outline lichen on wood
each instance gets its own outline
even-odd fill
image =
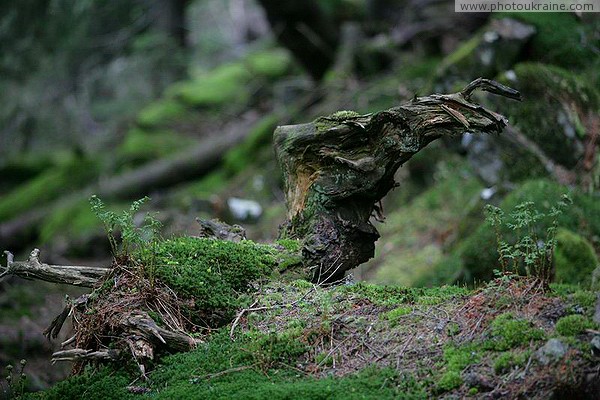
[[[343,278],[346,272],[373,257],[378,233],[370,221],[371,215],[381,216],[380,200],[395,186],[394,175],[398,168],[435,139],[445,136],[456,136],[465,132],[478,133],[500,133],[508,123],[504,117],[471,101],[473,90],[479,89],[520,101],[520,92],[491,80],[479,78],[457,93],[416,97],[403,105],[372,114],[361,115],[351,111],[338,112],[305,124],[278,127],[274,134],[275,151],[284,175],[286,200],[288,209],[287,221],[281,229],[281,238],[301,239],[303,243],[304,274],[315,283],[333,283]]]

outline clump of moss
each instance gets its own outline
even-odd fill
[[[380,316],[381,319],[384,319],[389,321],[392,327],[397,325],[402,318],[402,317],[407,315],[411,313],[413,309],[410,307],[402,306],[396,308],[381,315]]]
[[[153,254],[144,254],[145,262],[155,264],[154,272],[155,277],[175,291],[178,295],[187,298],[194,299],[196,307],[207,310],[217,310],[229,316],[239,305],[238,294],[248,290],[251,282],[268,276],[276,266],[275,251],[272,247],[247,241],[236,243],[218,240],[189,237],[181,237],[168,240],[158,244]]]
[[[251,53],[246,59],[245,61],[249,68],[254,74],[265,77],[269,79],[275,79],[284,75],[288,72],[291,66],[291,58],[288,52],[282,49],[271,49],[273,50],[268,50]]]
[[[302,245],[301,241],[293,239],[280,239],[275,242],[286,250],[292,253],[297,253],[301,250],[302,246]]]
[[[498,316],[492,321],[490,329],[492,337],[486,344],[486,348],[497,351],[503,351],[528,344],[532,340],[541,340],[545,338],[544,331],[533,326],[530,321],[523,319],[516,318],[512,313],[505,313]]]
[[[183,149],[187,148],[195,142],[192,139],[181,135],[169,130],[151,132],[138,128],[134,128],[127,133],[123,142],[117,149],[117,156],[119,164],[133,165],[137,165],[169,155]]]
[[[555,279],[557,282],[574,284],[580,283],[587,287],[591,284],[592,271],[600,264],[592,246],[586,239],[577,234],[565,229],[559,229],[556,236],[557,244],[555,252]]]
[[[515,367],[524,365],[530,357],[531,353],[530,351],[520,352],[511,351],[507,351],[499,354],[494,361],[493,369],[496,374],[501,374],[506,372],[512,368]]]
[[[140,111],[138,115],[138,122],[141,126],[148,127],[154,127],[171,123],[182,117],[188,111],[185,105],[173,98],[163,98],[150,104]]]
[[[458,346],[450,345],[445,348],[443,357],[446,365],[446,370],[440,378],[435,387],[435,392],[442,393],[455,389],[462,385],[463,381],[461,373],[467,366],[479,362],[481,356],[475,345]]]
[[[190,106],[199,107],[212,107],[221,106],[231,103],[243,104],[248,100],[249,95],[246,89],[246,83],[251,79],[251,74],[243,64],[239,63],[231,63],[219,67],[205,74],[201,74],[192,80],[174,84],[167,91],[167,96],[174,96]]]
[[[557,333],[563,336],[574,336],[585,332],[586,329],[596,329],[596,324],[592,321],[582,315],[578,315],[574,314],[574,315],[565,316],[557,321],[556,325],[556,329]]]

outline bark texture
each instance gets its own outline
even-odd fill
[[[370,221],[371,216],[381,217],[380,200],[395,186],[394,175],[398,168],[429,143],[440,137],[460,135],[465,132],[480,133],[500,133],[508,123],[504,117],[473,102],[470,97],[476,88],[520,101],[520,92],[489,80],[480,78],[467,85],[461,92],[445,95],[437,94],[415,98],[406,104],[373,114],[362,115],[349,111],[342,111],[306,124],[278,127],[274,134],[275,151],[284,174],[288,219],[281,231],[282,238],[303,239],[304,274],[314,282],[327,284],[341,280],[347,271],[372,258],[379,234]]]

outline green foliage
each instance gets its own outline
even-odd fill
[[[186,107],[177,100],[170,98],[164,98],[151,103],[139,112],[138,117],[138,122],[141,126],[148,127],[154,127],[174,122],[181,117],[188,111]]]
[[[514,367],[523,366],[527,361],[531,355],[531,351],[507,351],[499,354],[494,361],[493,369],[496,374],[501,374],[505,373]]]
[[[461,242],[457,245],[454,255],[460,259],[460,264],[466,274],[467,279],[489,279],[493,277],[493,270],[501,267],[498,261],[500,256],[497,250],[497,238],[492,227],[488,224],[482,224]],[[600,235],[600,203],[590,196],[577,191],[571,191],[570,196],[574,202],[564,212],[556,217],[558,226],[578,233],[587,238],[591,238]],[[545,214],[550,214],[553,205],[561,201],[562,194],[569,191],[568,188],[551,181],[543,180],[526,181],[507,196],[501,203],[499,207],[504,210],[513,210],[517,204],[530,201],[537,205],[538,209]],[[502,224],[500,233],[506,242],[516,242],[518,238],[515,231]],[[546,218],[541,220],[536,224],[538,237],[542,236],[551,227],[552,219]]]
[[[236,243],[226,241],[191,237],[180,237],[167,240],[158,244],[152,251],[146,251],[142,256],[142,261],[154,256],[156,278],[171,288],[182,297],[193,299],[196,306],[204,310],[215,310],[228,315],[234,312],[236,308],[240,306],[239,294],[248,290],[250,283],[268,276],[276,265],[275,251],[272,247],[247,241]]]
[[[65,160],[63,164],[53,168],[49,169],[30,180],[17,187],[0,198],[0,221],[3,221],[30,209],[36,207],[40,208],[69,191],[75,190],[87,184],[98,175],[98,166],[95,161],[73,157]]]
[[[136,226],[134,220],[135,215],[141,207],[149,198],[145,197],[132,203],[128,210],[124,210],[119,214],[107,209],[104,203],[97,196],[93,195],[90,199],[91,210],[102,223],[109,240],[114,257],[127,256],[131,256],[133,251],[141,251],[145,245],[153,251],[159,239],[161,224],[152,214],[147,213],[140,228]],[[120,241],[118,240],[116,234],[120,232]]]
[[[523,319],[516,318],[512,313],[505,313],[496,317],[491,323],[490,330],[492,337],[485,345],[486,348],[497,351],[505,351],[515,347],[527,345],[532,340],[541,340],[545,338],[544,331],[533,326],[530,321]]]
[[[593,270],[600,264],[592,246],[586,239],[566,229],[559,229],[556,236],[555,267],[555,279],[557,282],[574,284],[580,283],[587,287],[591,284],[591,278]]]
[[[597,324],[582,315],[573,314],[575,315],[569,315],[559,319],[556,324],[556,329],[557,333],[563,336],[575,336],[579,334],[584,333],[586,329],[597,329]]]
[[[485,209],[487,214],[487,221],[494,229],[496,234],[499,257],[499,261],[503,272],[517,273],[524,266],[527,275],[537,277],[545,281],[549,281],[553,262],[554,249],[556,245],[557,218],[572,201],[565,193],[562,199],[545,214],[536,209],[534,202],[529,201],[518,204],[510,214],[510,220],[505,219],[505,215],[502,209],[488,204]],[[517,234],[517,238],[515,244],[510,244],[503,239],[501,231],[504,226]],[[538,236],[537,223],[547,217],[552,219],[550,225],[546,230],[545,238]]]

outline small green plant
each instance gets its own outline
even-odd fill
[[[2,398],[13,399],[22,399],[24,395],[26,386],[27,377],[25,373],[24,374],[24,369],[27,363],[25,359],[20,360],[20,367],[17,372],[12,365],[6,365],[6,375],[3,379],[6,381],[6,385],[0,383],[0,388],[2,391]]]
[[[550,281],[554,250],[556,246],[556,235],[558,224],[558,216],[573,202],[567,194],[563,194],[562,199],[553,206],[547,214],[536,209],[534,202],[528,201],[518,204],[507,218],[503,209],[487,204],[485,210],[487,215],[486,220],[495,230],[500,264],[503,274],[510,273],[516,274],[523,268],[528,276],[535,277],[545,282]],[[505,240],[501,232],[503,226],[516,233],[516,240],[511,244]],[[545,218],[552,218],[552,223],[546,230],[545,235],[540,234],[537,223]]]

